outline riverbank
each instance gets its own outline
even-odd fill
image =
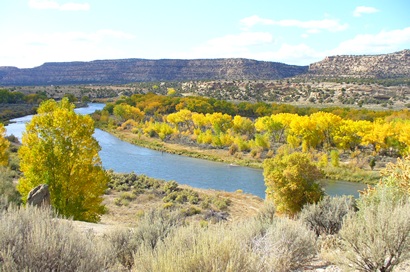
[[[162,141],[156,138],[152,138],[139,134],[135,134],[128,130],[117,130],[99,126],[99,128],[126,142],[139,146],[168,153],[218,162],[222,162],[234,166],[236,165],[262,169],[263,159],[253,157],[249,154],[243,154],[240,156],[233,156],[229,154],[229,150],[225,149],[206,149],[196,145],[184,145],[180,143]],[[379,165],[372,169],[365,169],[355,166],[352,159],[345,156],[341,156],[341,161],[339,167],[328,166],[323,169],[326,179],[338,181],[341,180],[352,182],[363,183],[372,185],[377,183],[380,178],[380,170],[384,168],[385,163]],[[368,158],[361,158],[362,161],[366,161]]]

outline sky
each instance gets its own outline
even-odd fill
[[[140,58],[145,59],[201,59],[224,58],[244,58],[298,65],[307,65],[332,55],[367,55],[390,53],[410,48],[410,0],[219,0],[0,0],[0,66],[15,66],[21,68],[29,68],[39,66],[46,62],[85,61],[108,59]]]

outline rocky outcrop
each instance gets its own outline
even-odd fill
[[[175,81],[198,80],[233,80],[246,79],[250,80],[265,79],[280,79],[299,75],[307,72],[307,66],[297,66],[274,62],[269,62],[246,59],[206,59],[186,60],[168,59],[158,60],[136,59],[122,59],[120,60],[99,60],[88,62],[73,62],[47,63],[35,68],[20,69],[13,67],[0,67],[0,85],[6,86],[15,85],[48,85],[81,84],[120,84],[136,82]]]
[[[410,77],[410,50],[403,50],[395,53],[380,55],[363,55],[359,56],[347,55],[335,56],[327,57],[322,61],[311,64],[309,67],[308,75],[314,77],[323,77],[338,78],[342,77],[349,78],[376,78],[380,79],[387,78],[393,78]]]
[[[49,191],[48,186],[47,184],[41,184],[36,187],[30,191],[28,195],[27,202],[30,205],[40,207],[46,207],[50,206],[50,195]]]

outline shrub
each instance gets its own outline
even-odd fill
[[[331,163],[334,167],[338,167],[339,165],[339,154],[338,150],[331,150],[330,155],[331,159]]]
[[[153,249],[155,248],[158,242],[163,240],[179,226],[183,223],[180,215],[175,212],[169,212],[165,210],[151,210],[146,212],[142,218],[138,221],[137,226],[134,233],[136,239],[137,239],[142,243],[149,246]]]
[[[128,269],[128,270],[132,268],[134,261],[133,256],[138,249],[140,245],[140,241],[135,238],[135,229],[118,229],[106,235],[106,239],[110,246],[112,252],[117,261],[124,267]]]
[[[13,185],[14,172],[4,167],[0,166],[0,211],[7,208],[10,203],[16,204],[20,204],[21,200],[21,196],[20,195],[16,189],[14,183]]]
[[[224,225],[218,225],[214,227],[203,227],[191,225],[186,227],[182,227],[175,231],[173,235],[167,237],[164,241],[159,243],[155,251],[148,247],[139,250],[135,256],[135,271],[179,271],[183,272],[208,271],[259,271],[259,264],[255,258],[255,255],[249,247],[245,246],[245,239]]]
[[[13,208],[3,212],[0,216],[0,270],[5,271],[102,271],[107,269],[112,265],[110,252],[104,243],[92,236],[83,234],[76,231],[70,222],[53,218],[51,212],[47,210],[30,207],[25,208]]]
[[[165,193],[170,194],[168,193],[175,192],[178,188],[178,183],[172,180],[170,181],[165,183],[163,188],[164,188]]]
[[[344,216],[349,212],[354,211],[355,207],[355,202],[352,196],[347,196],[335,197],[325,196],[319,203],[313,204],[305,205],[299,215],[299,217],[317,236],[322,235],[332,235],[338,233],[342,225]]]
[[[229,154],[232,155],[236,154],[239,150],[239,148],[237,144],[232,144],[229,149]]]
[[[259,256],[263,267],[260,271],[287,271],[294,270],[301,267],[313,259],[316,254],[315,245],[316,243],[314,233],[307,229],[300,221],[296,221],[285,218],[277,218],[267,230],[266,234],[259,238],[255,239],[254,244],[254,249]]]
[[[338,263],[350,270],[356,269],[362,271],[392,271],[393,267],[406,259],[410,258],[410,201],[408,197],[403,198],[400,200],[394,199],[394,191],[386,189],[379,189],[376,193],[379,197],[372,196],[372,200],[363,202],[358,213],[350,213],[346,219],[340,231],[341,245],[337,247],[336,256]]]

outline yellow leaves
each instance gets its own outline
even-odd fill
[[[5,128],[3,124],[1,122],[0,125],[0,166],[4,166],[8,165],[8,149],[10,144],[8,140],[5,137]]]
[[[393,136],[394,134],[393,128],[391,124],[392,123],[387,123],[384,121],[379,119],[374,122],[370,123],[366,123],[363,127],[364,127],[364,129],[358,133],[362,138],[362,142],[365,146],[366,145],[370,144],[374,146],[376,152],[378,152],[381,148],[385,148],[386,146],[386,142],[387,138]]]
[[[22,146],[19,151],[21,169],[24,175],[19,181],[18,188],[24,200],[31,189],[42,183],[48,183],[50,190],[51,204],[61,214],[68,217],[72,217],[77,220],[98,221],[102,206],[102,198],[107,182],[107,177],[101,165],[101,161],[98,155],[100,148],[97,141],[93,138],[94,126],[92,119],[88,116],[76,115],[73,106],[65,98],[59,103],[50,100],[40,105],[39,110],[40,114],[35,115],[32,120],[26,127],[26,131],[22,139]]]
[[[410,197],[410,157],[407,157],[403,159],[398,158],[395,164],[391,163],[387,164],[386,168],[381,171],[382,180],[382,184],[389,187],[393,187],[397,188],[404,193],[408,194]]]
[[[320,171],[310,160],[307,154],[299,152],[295,152],[290,154],[281,153],[272,159],[266,159],[263,164],[265,181],[267,188],[267,197],[273,201],[279,213],[292,216],[299,212],[304,204],[317,202],[323,194],[323,192],[319,186],[314,182],[323,176]]]
[[[123,104],[115,105],[113,111],[114,115],[120,119],[120,120],[125,121],[131,119],[136,121],[140,121],[144,118],[145,114],[146,113],[142,112],[139,108],[128,105],[129,104],[121,103]]]

